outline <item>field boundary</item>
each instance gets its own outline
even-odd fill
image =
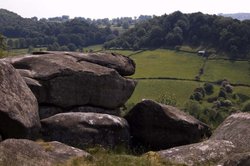
[[[199,82],[203,83],[207,83],[218,84],[218,82],[212,81],[206,81],[202,80],[190,79],[181,78],[169,77],[143,77],[139,78],[133,78],[136,80],[171,80],[186,81]],[[240,87],[249,87],[250,89],[250,85],[249,84],[233,83],[229,83],[233,86]]]

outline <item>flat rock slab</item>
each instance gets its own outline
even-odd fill
[[[61,143],[59,142],[41,142],[39,143],[24,139],[8,139],[0,143],[0,165],[3,166],[7,165],[12,166],[32,166],[36,165],[43,166],[52,166],[57,165],[64,164],[68,161],[75,158],[89,158],[92,156],[91,155],[84,151]]]
[[[211,138],[211,139],[216,140],[226,140],[230,141],[237,147],[237,151],[240,152],[250,152],[250,113],[237,113],[230,116],[216,129]]]
[[[4,139],[9,138],[34,138],[38,133],[40,129],[40,122],[38,112],[38,105],[37,101],[35,97],[18,72],[14,69],[12,65],[11,65],[6,62],[0,61],[0,133]]]
[[[250,113],[237,113],[228,117],[215,131],[209,140],[200,143],[187,145],[173,148],[171,149],[164,150],[157,152],[163,159],[169,162],[174,163],[190,165],[212,165],[235,166],[245,166],[250,165],[250,141]]]
[[[235,147],[232,142],[228,141],[220,140],[209,140],[204,142],[188,145],[177,147],[157,152],[160,156],[162,158],[166,161],[176,164],[183,164],[192,166],[195,165],[214,165],[218,162],[228,154],[233,151]]]
[[[132,109],[125,117],[129,124],[133,143],[136,146],[140,145],[141,146],[146,147],[150,150],[158,150],[197,142],[205,137],[210,135],[210,129],[207,125],[203,123],[191,116],[181,111],[174,107],[161,104],[155,102],[151,100],[144,100],[136,105]]]
[[[136,85],[136,81],[123,77],[114,69],[90,62],[85,61],[79,57],[86,57],[79,54],[75,53],[68,54],[61,52],[56,52],[39,55],[26,55],[3,59],[9,61],[20,73],[25,79],[40,104],[48,104],[66,108],[77,106],[91,105],[92,106],[113,109],[120,107],[127,101],[132,94]],[[98,54],[99,58],[103,56]],[[92,55],[88,55],[87,57],[92,57]]]
[[[120,144],[128,145],[130,137],[129,132],[128,125],[125,119],[118,117],[106,114],[92,113],[80,113],[78,112],[74,113],[64,113],[58,114],[48,118],[41,120],[42,126],[42,132],[45,140],[53,140],[58,141],[74,146],[81,148],[96,145],[102,145],[108,147],[113,147],[117,145],[122,145]]]
[[[81,106],[70,109],[65,109],[54,106],[40,106],[39,109],[39,113],[40,119],[44,119],[60,113],[73,112],[85,112],[100,113],[107,114],[111,115],[120,116],[120,110],[118,109],[106,109],[97,107],[85,106]]]

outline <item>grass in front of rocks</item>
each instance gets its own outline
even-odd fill
[[[166,166],[164,165],[173,166],[180,166],[182,165],[175,164],[168,162],[163,161],[157,153],[153,152],[149,152],[143,155],[137,156],[132,154],[126,149],[119,147],[115,149],[111,150],[108,150],[100,147],[96,147],[87,150],[93,157],[93,159],[76,158],[71,160],[66,164],[63,166]]]

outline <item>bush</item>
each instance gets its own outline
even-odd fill
[[[194,92],[198,92],[202,94],[202,97],[205,97],[205,91],[203,87],[198,87],[200,88],[196,88],[194,91]]]
[[[207,95],[208,94],[212,94],[214,92],[214,88],[213,84],[209,83],[205,83],[204,85],[204,89]]]
[[[228,107],[230,107],[234,104],[229,100],[225,100],[221,102],[221,106]]]
[[[200,101],[204,98],[203,97],[202,93],[198,92],[196,92],[192,95],[191,95],[190,99],[198,101]]]
[[[225,89],[227,93],[233,93],[233,86],[232,86],[228,84],[226,86],[225,84]]]
[[[246,101],[243,105],[242,110],[242,112],[250,112],[250,100]]]
[[[221,97],[225,99],[227,98],[227,94],[224,88],[221,88],[220,93],[219,91],[218,97]]]

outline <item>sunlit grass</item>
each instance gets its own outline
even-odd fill
[[[222,79],[226,79],[230,81],[231,83],[235,83],[250,84],[250,63],[246,61],[238,61],[218,60],[209,60],[206,65],[205,69],[204,74],[201,78],[202,80],[207,81],[217,81]]]

